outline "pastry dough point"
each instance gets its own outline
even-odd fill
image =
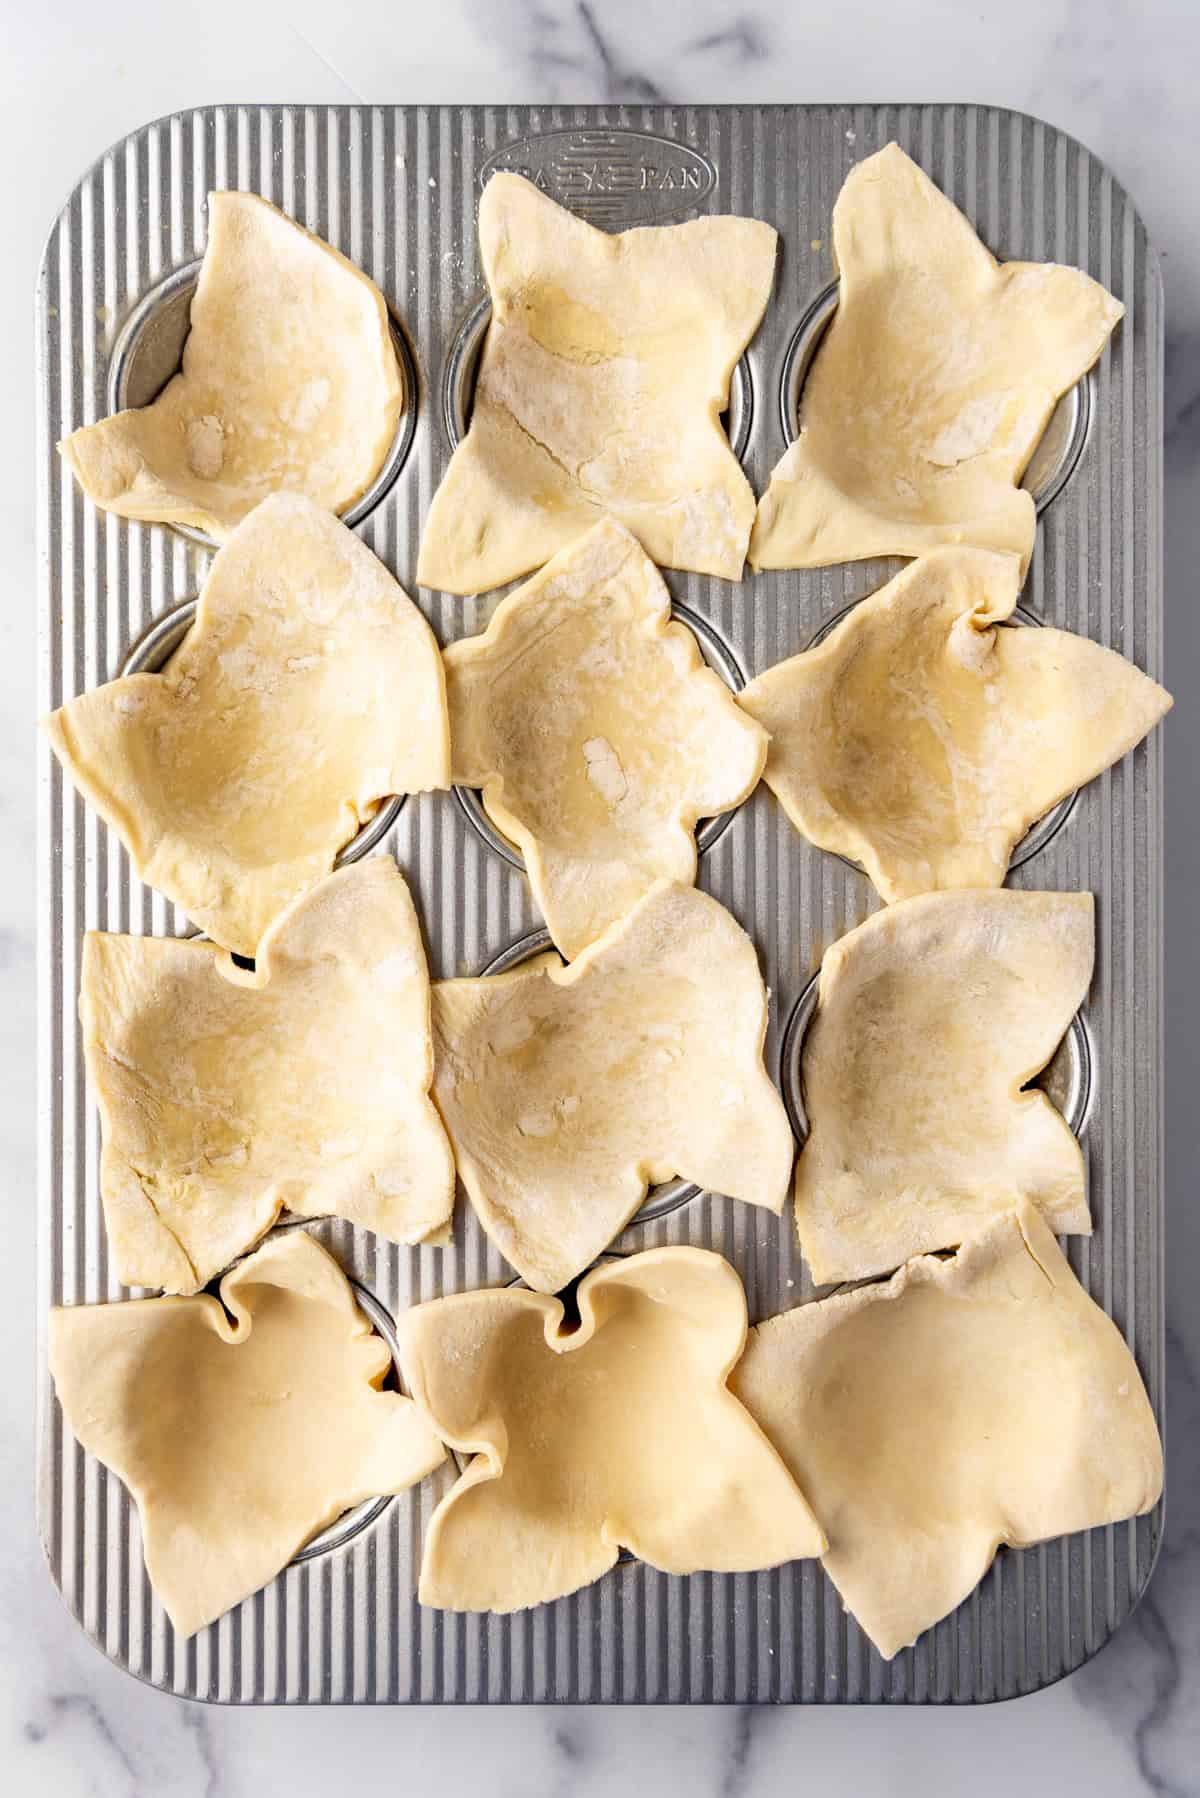
[[[338,1264],[301,1230],[279,1234],[225,1276],[215,1297],[157,1298],[50,1310],[49,1365],[66,1421],[85,1449],[123,1480],[139,1512],[147,1573],[179,1636],[190,1636],[270,1581],[308,1540],[350,1508],[370,1498],[405,1491],[442,1463],[445,1451],[412,1399],[381,1387],[392,1361],[386,1343],[373,1332]]]
[[[873,916],[830,948],[822,962],[817,1010],[803,1046],[802,1076],[810,1133],[796,1162],[795,1213],[800,1244],[818,1285],[890,1271],[914,1255],[954,1247],[1023,1197],[1037,1204],[1056,1233],[1090,1233],[1081,1145],[1043,1092],[1022,1090],[1046,1066],[1087,994],[1094,958],[1094,908],[1091,894],[1001,890],[933,894],[907,900]]]
[[[852,169],[833,209],[833,236],[841,299],[804,386],[798,435],[778,465],[758,509],[748,555],[755,569],[813,567],[885,555],[918,555],[939,544],[964,543],[1015,553],[1026,566],[1034,541],[1037,514],[1032,496],[1016,487],[1060,398],[1093,366],[1125,309],[1082,271],[1051,264],[996,261],[965,218],[894,142]]]
[[[90,933],[85,937],[80,1005],[85,1053],[102,1123],[101,1188],[109,1243],[123,1284],[194,1292],[259,1238],[285,1208],[309,1217],[332,1213],[401,1243],[435,1236],[450,1221],[454,1191],[454,1158],[429,1093],[433,1068],[428,974],[419,927],[406,884],[390,858],[371,858],[327,876],[279,918],[264,940],[256,971],[246,972],[210,942]]]
[[[222,542],[267,495],[284,490],[303,493],[328,511],[342,514],[357,502],[375,479],[393,442],[406,399],[383,296],[370,280],[344,257],[255,194],[229,191],[208,195],[208,242],[194,295],[181,369],[149,406],[123,411],[76,431],[58,447],[87,496],[102,508],[130,519],[192,525]]]
[[[67,773],[126,845],[140,877],[176,903],[218,943],[253,958],[263,934],[288,903],[325,873],[384,797],[450,786],[449,733],[441,655],[429,625],[380,561],[337,519],[296,494],[264,500],[216,556],[201,593],[195,623],[163,673],[121,677],[68,702],[44,722],[51,745]]]
[[[761,320],[771,290],[777,238],[773,228],[756,220],[715,216],[610,235],[573,216],[518,175],[500,171],[489,180],[479,205],[480,254],[493,308],[480,366],[470,427],[451,460],[427,518],[417,573],[420,585],[458,594],[481,593],[530,572],[578,537],[605,512],[621,520],[657,564],[740,580],[754,511],[754,497],[721,426],[732,372]]]
[[[670,596],[656,568],[629,531],[606,519],[501,603],[484,635],[455,642],[445,652],[454,782],[481,790],[487,816],[522,850],[534,894],[556,946],[571,959],[632,907],[660,877],[690,884],[696,873],[695,821],[739,805],[755,787],[767,756],[767,733],[744,717],[721,678],[705,666],[692,633],[670,619]]]
[[[766,671],[737,700],[771,734],[765,777],[797,829],[819,847],[858,861],[889,903],[935,889],[996,887],[1005,879],[1012,850],[1036,820],[1135,746],[1170,708],[1171,696],[1122,657],[1082,637],[1052,628],[1002,628],[1016,607],[1021,582],[1018,557],[970,548],[942,548],[922,557],[853,609],[819,645]]]
[[[1134,1359],[1116,1327],[1082,1290],[1038,1209],[1024,1202],[969,1240],[950,1261],[930,1256],[911,1261],[889,1280],[801,1307],[755,1326],[730,1386],[771,1438],[830,1536],[824,1563],[845,1604],[885,1658],[891,1658],[958,1605],[978,1585],[1001,1543],[1020,1547],[1144,1514],[1162,1490],[1162,1452],[1155,1421]]]
[[[596,1580],[616,1563],[622,1545],[662,1572],[749,1571],[821,1553],[826,1543],[807,1503],[762,1433],[725,1384],[747,1340],[745,1298],[736,1272],[717,1254],[693,1248],[659,1248],[597,1267],[578,1285],[579,1328],[566,1328],[559,1300],[514,1288],[467,1292],[412,1308],[398,1326],[405,1379],[433,1428],[450,1446],[474,1457],[434,1514],[426,1535],[419,1589],[420,1602],[450,1610],[508,1612],[559,1598]]]
[[[532,1288],[556,1292],[595,1260],[638,1209],[649,1187],[678,1175],[709,1190],[781,1211],[795,1148],[782,1103],[762,1064],[768,1001],[753,943],[719,902],[693,888],[662,882],[565,969],[541,962],[503,975],[434,983],[433,1002],[436,1066],[433,1094],[454,1147],[457,1169],[486,1232]]]

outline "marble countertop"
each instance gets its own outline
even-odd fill
[[[0,115],[10,256],[3,288],[0,497],[6,604],[0,612],[0,806],[7,831],[9,878],[0,885],[0,1155],[7,1174],[11,1284],[0,1319],[0,1654],[0,1788],[9,1794],[239,1797],[254,1792],[316,1793],[344,1781],[400,1791],[609,1794],[638,1783],[706,1798],[758,1798],[786,1787],[874,1794],[971,1791],[977,1797],[1087,1790],[1091,1798],[1200,1794],[1200,1226],[1193,1189],[1198,1153],[1200,956],[1191,921],[1200,878],[1200,706],[1200,607],[1191,594],[1200,549],[1200,218],[1194,200],[1200,133],[1193,78],[1200,52],[1200,13],[1193,0],[1013,0],[989,9],[952,0],[842,0],[829,7],[695,0],[685,7],[635,0],[445,0],[428,7],[321,0],[167,8],[137,0],[10,8]],[[43,237],[67,189],[103,147],[149,118],[203,101],[880,100],[887,98],[994,102],[1041,115],[1084,139],[1132,191],[1163,256],[1167,296],[1167,681],[1181,700],[1167,723],[1169,1506],[1165,1552],[1148,1596],[1113,1644],[1071,1679],[1014,1705],[950,1712],[733,1710],[227,1711],[182,1703],[140,1686],[107,1664],[72,1623],[53,1589],[36,1542],[32,1498],[33,1037],[34,1033],[33,761],[34,601],[32,292]]]

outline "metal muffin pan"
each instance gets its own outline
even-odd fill
[[[1034,618],[1082,632],[1161,676],[1162,301],[1156,259],[1134,207],[1104,167],[1074,140],[1026,116],[970,106],[654,107],[214,107],[178,114],[130,135],[83,177],[49,234],[38,295],[41,700],[46,711],[107,678],[145,629],[199,590],[208,553],[172,531],[109,518],[85,502],[53,449],[57,439],[110,411],[110,372],[146,296],[194,266],[204,247],[206,192],[227,185],[258,191],[339,248],[382,287],[412,354],[408,457],[357,529],[420,605],[443,643],[483,629],[493,604],[415,588],[420,527],[469,406],[471,358],[459,341],[483,291],[473,220],[484,170],[512,166],[606,229],[726,211],[769,219],[782,234],[774,296],[744,361],[747,402],[730,409],[748,479],[762,493],[794,420],[796,330],[829,286],[830,209],[849,167],[893,138],[912,153],[1000,255],[1084,266],[1123,300],[1127,314],[1082,394],[1091,414],[1069,480],[1044,502],[1023,605]],[[1151,1575],[1162,1514],[998,1557],[976,1594],[890,1665],[880,1661],[814,1562],[751,1575],[668,1578],[634,1562],[570,1599],[511,1617],[465,1617],[421,1609],[414,1598],[423,1529],[453,1477],[452,1463],[187,1643],[178,1643],[147,1583],[128,1495],[66,1431],[40,1348],[39,1515],[49,1563],[70,1609],[113,1661],[166,1690],[227,1702],[677,1701],[978,1702],[1040,1688],[1087,1659],[1126,1618]],[[1083,1141],[1095,1235],[1065,1242],[1073,1268],[1130,1340],[1160,1419],[1163,1399],[1161,747],[1157,735],[1079,794],[1067,820],[1010,879],[1017,886],[1096,892],[1098,961],[1085,1015],[1093,1094]],[[50,1306],[124,1297],[110,1263],[98,1193],[99,1125],[85,1079],[76,1005],[84,929],[184,934],[189,920],[134,879],[124,852],[41,749],[39,1317]],[[700,862],[699,883],[727,905],[755,940],[772,997],[766,1066],[778,1072],[783,1028],[827,947],[879,904],[863,875],[803,841],[761,786]],[[450,794],[407,802],[386,839],[414,890],[435,977],[477,973],[539,926],[522,874],[484,843]],[[875,562],[725,581],[667,571],[672,598],[710,626],[748,678],[805,647],[823,622],[882,583],[900,564]],[[810,1298],[791,1220],[703,1193],[622,1233],[616,1251],[690,1242],[725,1253],[743,1275],[752,1319]],[[416,1301],[513,1277],[460,1199],[448,1249],[401,1249],[336,1219],[309,1226],[393,1318]]]
[[[579,1322],[577,1293],[579,1284],[586,1275],[578,1275],[557,1295],[564,1308],[564,1320],[570,1327],[576,1327]],[[448,1456],[453,1461],[457,1474],[466,1470],[471,1457],[456,1448],[448,1448]],[[591,1272],[608,1262],[624,1259],[627,1252],[604,1251],[586,1272]],[[621,1547],[615,1565],[618,1569],[627,1565],[637,1565],[637,1558],[628,1550]],[[509,1289],[516,1288],[530,1290],[521,1276],[515,1276],[504,1283]],[[546,933],[535,933],[542,936]]]

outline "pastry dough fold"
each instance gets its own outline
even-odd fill
[[[633,537],[612,519],[604,520],[501,603],[484,634],[453,643],[445,653],[455,783],[482,789],[486,813],[522,850],[534,893],[556,945],[571,959],[630,909],[660,877],[688,883],[696,877],[696,819],[732,809],[754,789],[767,755],[767,734],[741,713],[724,682],[704,665],[694,638],[684,625],[670,621],[670,596],[653,564]]]
[[[179,1636],[190,1636],[275,1577],[306,1542],[348,1509],[369,1498],[404,1491],[443,1462],[445,1449],[410,1398],[381,1388],[392,1358],[355,1303],[351,1287],[334,1259],[298,1229],[277,1236],[223,1277],[219,1299],[205,1295],[53,1309],[49,1325],[49,1364],[65,1419],[84,1447],[125,1482],[138,1510],[148,1575]]]
[[[1004,628],[1018,601],[1020,578],[1017,557],[977,549],[944,548],[923,556],[854,608],[819,645],[764,672],[737,699],[771,736],[765,776],[795,827],[820,847],[859,861],[888,902],[939,889],[1001,886],[1014,847],[1035,821],[1134,747],[1171,707],[1170,695],[1121,656],[1075,634],[1049,628]]]
[[[184,909],[216,942],[252,958],[269,926],[288,903],[323,874],[385,796],[444,788],[450,784],[449,732],[441,656],[428,624],[390,574],[352,532],[303,497],[279,494],[261,503],[216,556],[201,593],[194,625],[161,674],[134,674],[74,698],[44,721],[47,737],[66,772],[126,844],[139,876]]]
[[[973,1237],[949,1260],[926,1256],[910,1262],[889,1280],[788,1311],[755,1327],[730,1385],[780,1451],[829,1535],[824,1564],[847,1607],[886,1658],[892,1657],[966,1598],[984,1575],[1001,1543],[1023,1546],[1141,1514],[1152,1508],[1162,1490],[1162,1452],[1155,1420],[1133,1356],[1114,1324],[1081,1288],[1038,1209],[1024,1201]]]
[[[592,1582],[614,1565],[622,1545],[664,1572],[746,1571],[822,1552],[825,1540],[805,1500],[726,1383],[746,1340],[745,1300],[737,1274],[719,1255],[691,1248],[664,1248],[617,1260],[590,1272],[578,1288],[579,1327],[567,1329],[559,1300],[512,1288],[460,1294],[415,1307],[400,1322],[401,1354],[406,1380],[433,1427],[451,1446],[474,1457],[432,1517],[426,1536],[419,1589],[420,1602],[452,1610],[505,1612],[553,1600]]]
[[[415,1242],[441,1233],[452,1214],[454,1179],[451,1151],[429,1093],[432,1075],[429,980],[419,926],[404,880],[390,858],[371,858],[328,876],[282,915],[264,940],[256,971],[247,972],[211,943],[90,933],[85,940],[80,1006],[85,1056],[102,1118],[101,1189],[110,1248],[123,1283],[187,1293],[199,1288],[262,1235],[285,1207],[308,1217],[332,1212],[398,1242]]]
[[[894,142],[857,165],[847,177],[833,211],[833,241],[841,285],[839,305],[805,380],[798,435],[778,465],[758,508],[748,556],[755,569],[814,567],[877,556],[921,554],[941,543],[964,543],[1014,553],[1027,565],[1036,532],[1035,500],[1017,485],[1060,397],[1095,363],[1123,312],[1122,305],[1082,271],[1050,264],[996,261],[966,219]]]
[[[639,1207],[649,1186],[677,1174],[708,1189],[779,1212],[785,1197],[794,1144],[781,1101],[762,1064],[768,1004],[753,944],[722,905],[696,889],[662,882],[566,968],[540,963],[505,975],[436,983],[432,992],[436,1061],[434,1095],[453,1144],[459,1173],[488,1236],[531,1286],[558,1291],[602,1252]]]
[[[459,594],[481,593],[530,572],[580,535],[605,511],[621,521],[659,564],[740,580],[754,511],[754,498],[720,422],[733,370],[762,317],[772,285],[777,233],[763,222],[718,216],[610,235],[573,216],[515,173],[500,172],[487,183],[479,207],[479,250],[493,306],[467,435],[455,451],[426,521],[418,568],[419,584]]]
[[[281,490],[304,493],[323,508],[339,514],[351,508],[375,479],[393,441],[406,399],[383,296],[372,282],[343,256],[255,194],[228,191],[208,195],[208,242],[192,304],[181,369],[150,405],[117,413],[74,432],[59,449],[89,498],[106,510],[131,519],[195,525],[222,542],[263,499]]]
[[[1043,1092],[1026,1088],[1049,1061],[1088,992],[1094,957],[1094,908],[1091,894],[999,890],[932,894],[901,902],[869,919],[830,948],[822,962],[817,1009],[802,1050],[802,1079],[810,1133],[796,1162],[795,1213],[800,1244],[818,1284],[887,1272],[916,1254],[954,1247],[1022,1197],[1034,1201],[1059,1233],[1090,1233],[1083,1154],[1077,1139]]]

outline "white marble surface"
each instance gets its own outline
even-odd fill
[[[0,520],[5,599],[0,609],[0,797],[8,875],[0,884],[0,1137],[11,1275],[0,1324],[0,1708],[0,1787],[8,1796],[312,1794],[349,1781],[396,1791],[607,1794],[632,1787],[755,1798],[784,1789],[959,1793],[1200,1794],[1200,1210],[1195,1202],[1200,1044],[1193,1022],[1200,993],[1193,896],[1199,887],[1200,611],[1194,572],[1200,556],[1200,220],[1194,194],[1200,148],[1198,0],[1011,0],[989,7],[948,0],[837,0],[824,7],[787,0],[613,0],[426,0],[162,5],[4,0],[0,90],[7,253],[1,292]],[[792,1711],[229,1712],[188,1705],[141,1687],[105,1663],[64,1613],[34,1538],[32,1490],[33,1020],[32,729],[34,653],[31,298],[40,243],[61,200],[84,166],[110,142],[154,115],[209,100],[407,101],[607,98],[706,100],[976,100],[1029,109],[1076,133],[1107,160],[1136,197],[1164,256],[1168,299],[1167,680],[1182,700],[1168,723],[1168,1167],[1170,1324],[1169,1513],[1166,1549],[1150,1595],[1114,1643],[1071,1680],[1030,1699],[974,1712]]]

